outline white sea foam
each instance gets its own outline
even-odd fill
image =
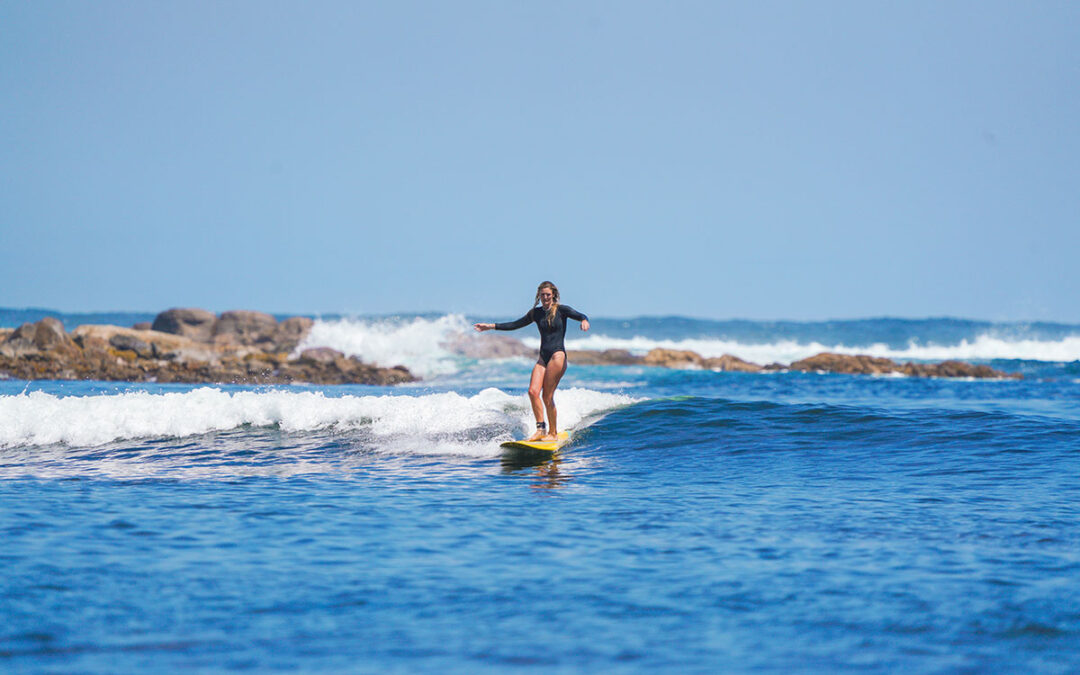
[[[657,340],[644,337],[618,338],[597,335],[584,338],[566,339],[567,349],[625,349],[638,354],[643,354],[654,348],[692,350],[707,358],[730,354],[749,361],[764,364],[776,362],[787,364],[823,352],[829,352],[852,355],[861,354],[897,359],[940,361],[949,359],[983,361],[995,359],[1016,359],[1051,362],[1068,362],[1080,359],[1080,336],[1072,336],[1057,340],[1010,340],[988,335],[981,335],[971,341],[965,340],[953,345],[920,344],[916,341],[898,349],[882,343],[862,345],[829,344],[788,340],[759,344],[747,344],[736,341],[704,338],[677,340]]]
[[[452,314],[432,319],[419,317],[409,320],[381,319],[348,319],[316,321],[297,352],[310,347],[329,347],[384,367],[403,365],[421,378],[457,372],[459,359],[441,346],[452,335],[472,329],[463,316]]]
[[[201,388],[186,392],[157,394],[142,392],[107,395],[61,397],[41,392],[0,397],[0,448],[59,444],[84,447],[131,439],[186,437],[249,426],[281,429],[288,432],[330,431],[339,432],[359,431],[375,450],[391,448],[395,451],[478,454],[490,454],[498,442],[533,427],[531,411],[525,395],[512,396],[492,387],[470,397],[451,392],[412,396],[405,395],[328,397],[318,392],[227,392],[214,388]],[[635,401],[628,396],[573,388],[558,393],[560,427],[572,429],[598,413]],[[499,430],[500,438],[491,438],[492,429]]]

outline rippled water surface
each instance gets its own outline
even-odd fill
[[[0,670],[10,672],[130,672],[177,669],[330,672],[770,671],[1075,672],[1080,669],[1080,393],[1071,364],[1023,366],[1037,372],[1023,381],[954,381],[797,374],[751,375],[639,368],[572,366],[557,400],[575,441],[555,459],[500,455],[498,442],[524,434],[531,421],[523,389],[528,362],[477,362],[411,387],[215,387],[0,381]]]

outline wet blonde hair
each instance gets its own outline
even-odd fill
[[[538,286],[534,302],[534,307],[540,305],[540,294],[545,289],[550,289],[552,293],[552,303],[547,312],[547,319],[550,326],[553,322],[558,309],[560,295],[557,287],[551,281],[544,281]]]

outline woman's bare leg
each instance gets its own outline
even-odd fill
[[[558,351],[551,356],[543,377],[543,402],[546,409],[548,422],[548,430],[544,440],[556,440],[558,435],[557,418],[557,412],[554,400],[555,391],[567,368],[566,355],[564,351]]]
[[[536,421],[539,423],[544,421],[544,406],[541,397],[546,368],[538,362],[534,367],[531,376],[528,392],[529,397]],[[538,440],[545,435],[544,429],[539,429],[527,440],[532,441]]]

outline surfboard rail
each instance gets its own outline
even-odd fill
[[[549,452],[553,453],[568,443],[570,439],[569,432],[563,431],[558,434],[557,440],[545,441],[509,441],[501,443],[499,446],[505,450],[528,450]]]

